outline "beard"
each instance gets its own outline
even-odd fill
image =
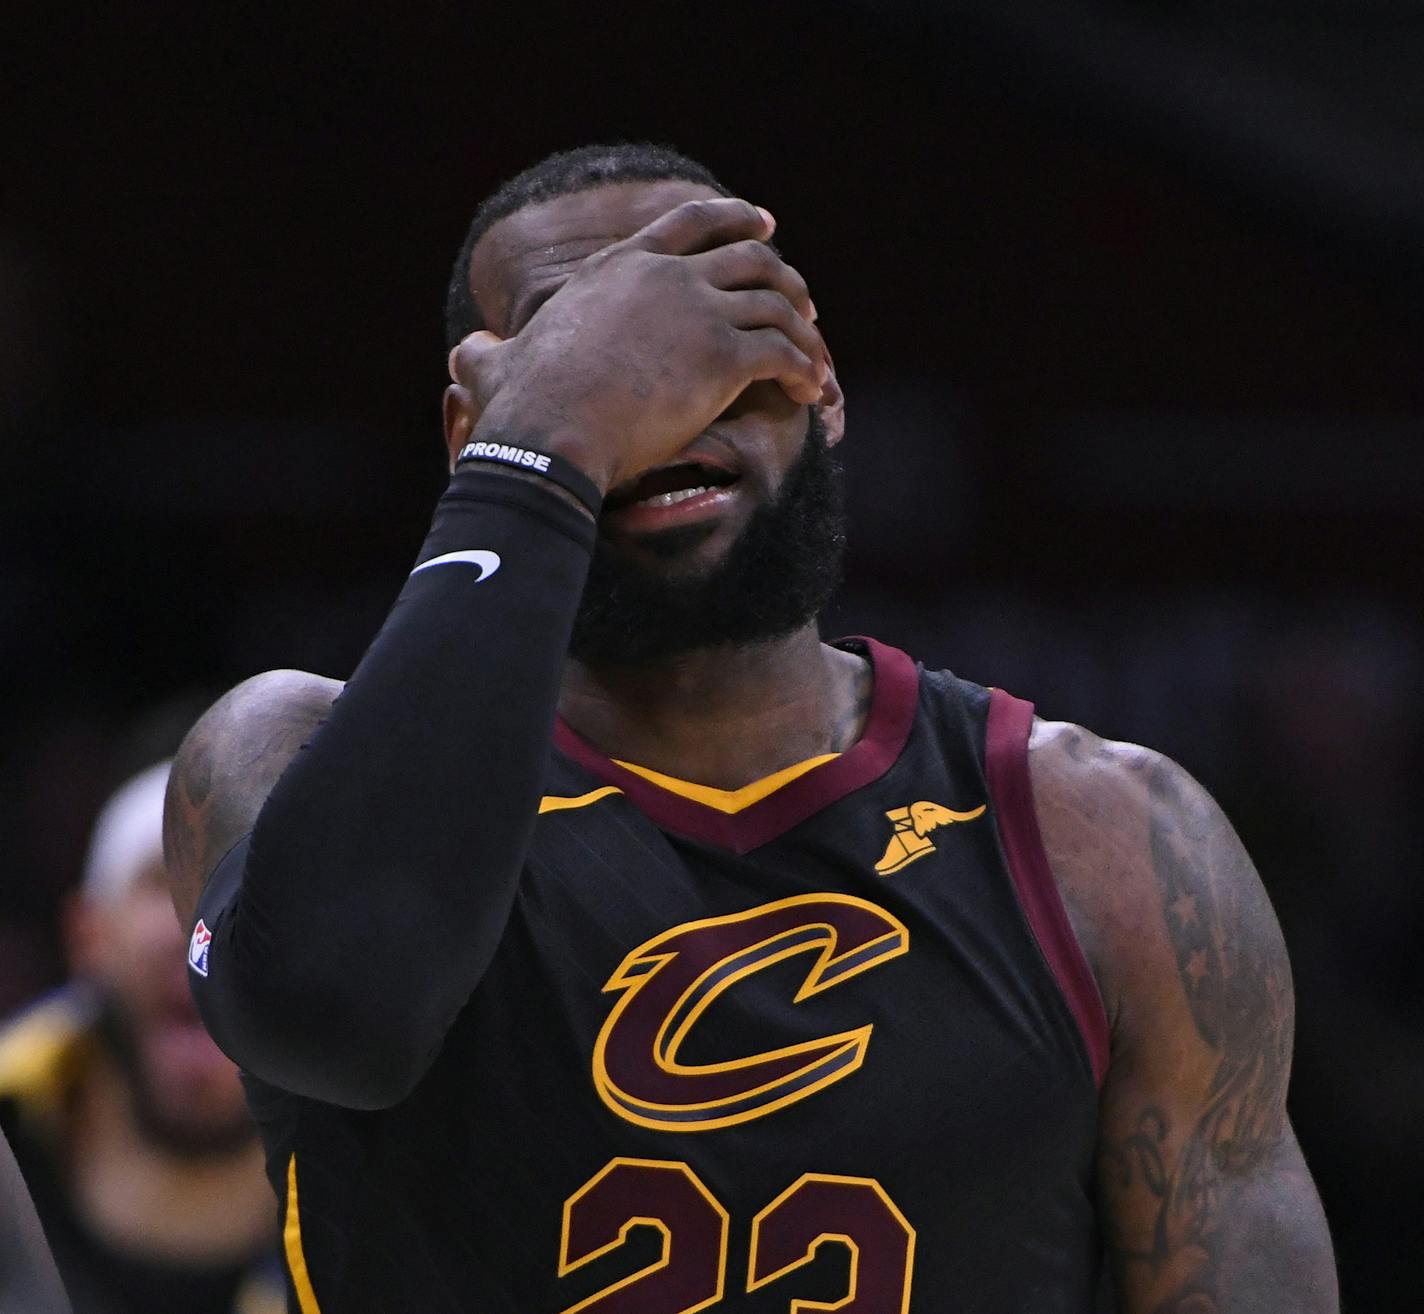
[[[695,650],[762,643],[798,629],[820,611],[840,583],[846,539],[842,469],[832,456],[818,409],[812,407],[806,440],[774,500],[757,508],[740,535],[717,563],[697,572],[650,569],[599,540],[572,633],[570,654],[588,666],[634,666],[651,664]],[[668,561],[704,540],[709,530],[696,525],[649,538],[647,552]]]
[[[217,1121],[188,1115],[172,1098],[166,1098],[144,1060],[138,1026],[117,998],[107,995],[101,998],[96,1026],[100,1040],[120,1072],[132,1100],[132,1110],[140,1135],[150,1144],[176,1157],[193,1159],[227,1156],[247,1147],[258,1133],[245,1107]]]

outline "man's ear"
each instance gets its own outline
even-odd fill
[[[443,417],[445,441],[449,457],[449,464],[452,474],[459,453],[468,441],[478,417],[471,394],[460,384],[452,384],[445,389],[443,401]]]
[[[835,371],[834,363],[827,347],[826,360],[830,371],[824,387],[818,408],[820,417],[825,430],[827,445],[832,448],[842,440],[845,430],[845,398]]]

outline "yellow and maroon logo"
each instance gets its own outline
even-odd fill
[[[678,1060],[681,1046],[712,1002],[747,977],[795,955],[816,955],[793,1002],[799,1002],[908,951],[907,928],[882,908],[864,900],[843,894],[823,893],[787,898],[740,913],[682,924],[645,942],[625,958],[603,989],[622,993],[598,1035],[593,1054],[593,1080],[602,1099],[619,1117],[656,1130],[685,1132],[717,1129],[759,1118],[807,1097],[856,1071],[862,1065],[873,1028],[871,1024],[825,1037],[724,1062],[691,1065]]]
[[[968,811],[957,811],[929,801],[919,801],[908,806],[892,810],[884,814],[894,827],[885,855],[874,865],[878,875],[887,876],[936,851],[936,846],[928,836],[934,830],[946,825],[971,821],[981,816],[986,810],[985,804]]]

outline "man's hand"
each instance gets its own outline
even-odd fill
[[[517,334],[505,341],[486,331],[470,335],[450,354],[450,374],[479,418],[472,437],[522,441],[572,460],[605,490],[676,455],[756,380],[775,380],[796,403],[812,404],[820,399],[829,368],[804,279],[765,244],[775,223],[765,211],[736,198],[684,202],[628,238],[590,256]]]

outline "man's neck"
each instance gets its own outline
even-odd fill
[[[635,668],[592,668],[570,659],[565,671],[559,709],[566,722],[609,756],[714,788],[735,789],[808,758],[848,749],[861,734],[869,706],[872,678],[867,660],[822,643],[813,623],[787,636],[763,644],[689,652],[656,664]]]

